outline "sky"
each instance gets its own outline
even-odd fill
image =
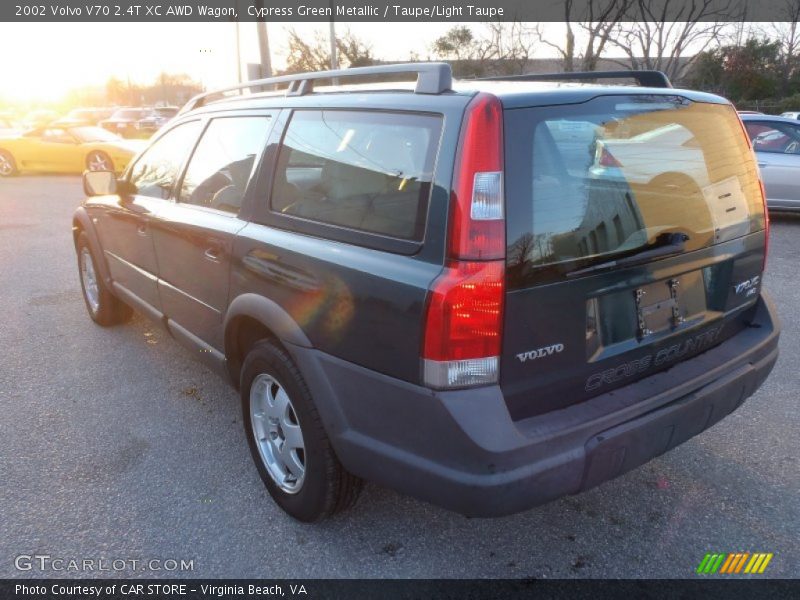
[[[154,83],[159,73],[187,74],[209,89],[234,85],[238,79],[236,52],[237,27],[233,22],[211,23],[0,23],[0,102],[44,104],[60,102],[70,89],[86,87],[101,88],[110,77],[145,85]],[[423,59],[429,58],[432,42],[458,23],[337,23],[339,36],[348,30],[372,48],[374,57],[387,61],[408,61],[413,51]],[[294,29],[305,39],[313,39],[317,32],[328,38],[328,23],[268,23],[273,68],[285,68],[287,49],[287,30]],[[259,56],[255,23],[239,23],[242,64],[257,62]],[[564,38],[564,23],[545,23],[542,28],[548,39],[558,42]],[[556,49],[541,43],[534,48],[534,55],[539,58],[557,57]],[[479,35],[482,24],[469,24]]]
[[[236,24],[227,23],[0,23],[0,56],[4,57],[0,73],[0,98],[13,101],[56,102],[72,88],[103,85],[112,76],[137,83],[151,84],[160,72],[185,73],[209,88],[235,84],[237,80],[236,44]],[[413,51],[426,58],[432,41],[456,23],[420,23],[408,28],[414,35],[397,35],[398,24],[374,23],[336,23],[337,31],[349,30],[372,47],[375,57],[384,60],[406,61]],[[286,66],[286,29],[293,28],[306,38],[318,31],[327,34],[327,23],[272,23],[268,27],[274,69]],[[258,49],[255,23],[240,23],[242,62],[258,62]]]

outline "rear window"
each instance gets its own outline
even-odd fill
[[[272,210],[289,216],[364,232],[410,240],[421,240],[430,193],[435,155],[441,128],[441,119],[435,116],[399,113],[340,111],[295,111],[286,131],[278,160],[271,198]]]
[[[662,234],[681,233],[688,237],[684,250],[691,251],[739,237],[763,228],[764,218],[756,165],[734,110],[731,106],[694,102],[678,96],[605,96],[577,105],[510,110],[505,112],[506,142],[506,178],[508,222],[508,258],[511,276],[547,272],[558,275],[629,254],[656,243]]]

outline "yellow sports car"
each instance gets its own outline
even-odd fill
[[[46,126],[11,137],[0,137],[0,176],[6,177],[14,175],[21,171],[32,171],[54,173],[81,173],[85,170],[121,172],[139,150],[147,143],[141,140],[126,140],[99,127],[86,126],[65,128]]]

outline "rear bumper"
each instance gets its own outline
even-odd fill
[[[337,454],[345,467],[356,475],[469,516],[498,516],[518,512],[565,495],[578,493],[627,472],[700,433],[739,407],[764,381],[777,361],[779,328],[773,305],[765,296],[760,297],[753,326],[703,354],[626,387],[567,408],[515,422],[511,420],[499,387],[495,386],[450,392],[436,392],[376,373],[308,348],[289,346],[310,386]]]

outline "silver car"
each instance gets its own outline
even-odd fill
[[[766,192],[768,208],[775,211],[800,211],[800,121],[795,119],[765,115],[740,115],[754,148]]]

